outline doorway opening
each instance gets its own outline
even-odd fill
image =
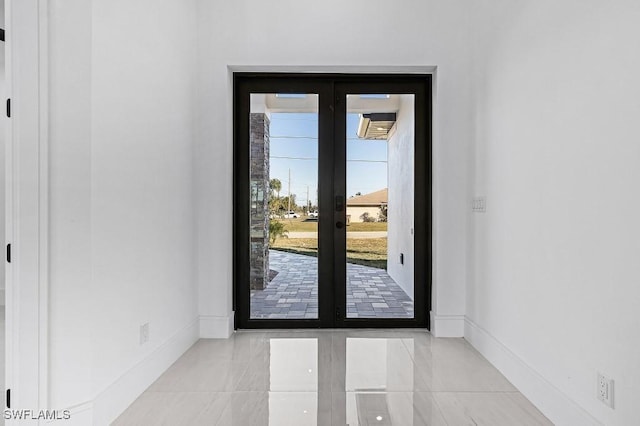
[[[431,274],[431,160],[431,75],[326,75],[256,74],[236,73],[234,77],[234,307],[236,314],[236,328],[321,327],[428,327],[428,312],[430,308]]]

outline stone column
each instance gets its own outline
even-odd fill
[[[250,289],[262,289],[269,283],[269,190],[269,119],[265,113],[250,113],[250,175],[251,193],[250,218],[251,258]]]

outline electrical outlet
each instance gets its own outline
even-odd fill
[[[149,323],[145,323],[140,326],[140,345],[142,345],[148,342],[149,340]]]
[[[608,378],[601,373],[597,373],[597,398],[606,405],[614,409],[613,401],[614,391],[614,380]]]
[[[477,196],[479,197],[474,197],[472,201],[472,211],[478,213],[482,213],[486,212],[486,197],[482,196]]]

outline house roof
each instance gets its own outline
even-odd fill
[[[380,190],[371,193],[353,197],[347,200],[347,206],[379,206],[382,204],[388,204],[388,188]]]

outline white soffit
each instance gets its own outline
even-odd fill
[[[318,113],[318,94],[308,94],[296,96],[291,96],[291,94],[285,94],[281,95],[273,94],[266,94],[265,97],[266,106],[269,111],[273,113]]]
[[[318,94],[294,94],[264,94],[264,101],[268,110],[273,113],[318,113]],[[347,103],[348,113],[380,113],[397,112],[400,107],[400,100],[402,95],[389,95],[384,98],[363,97],[357,93],[353,95],[348,95]]]

